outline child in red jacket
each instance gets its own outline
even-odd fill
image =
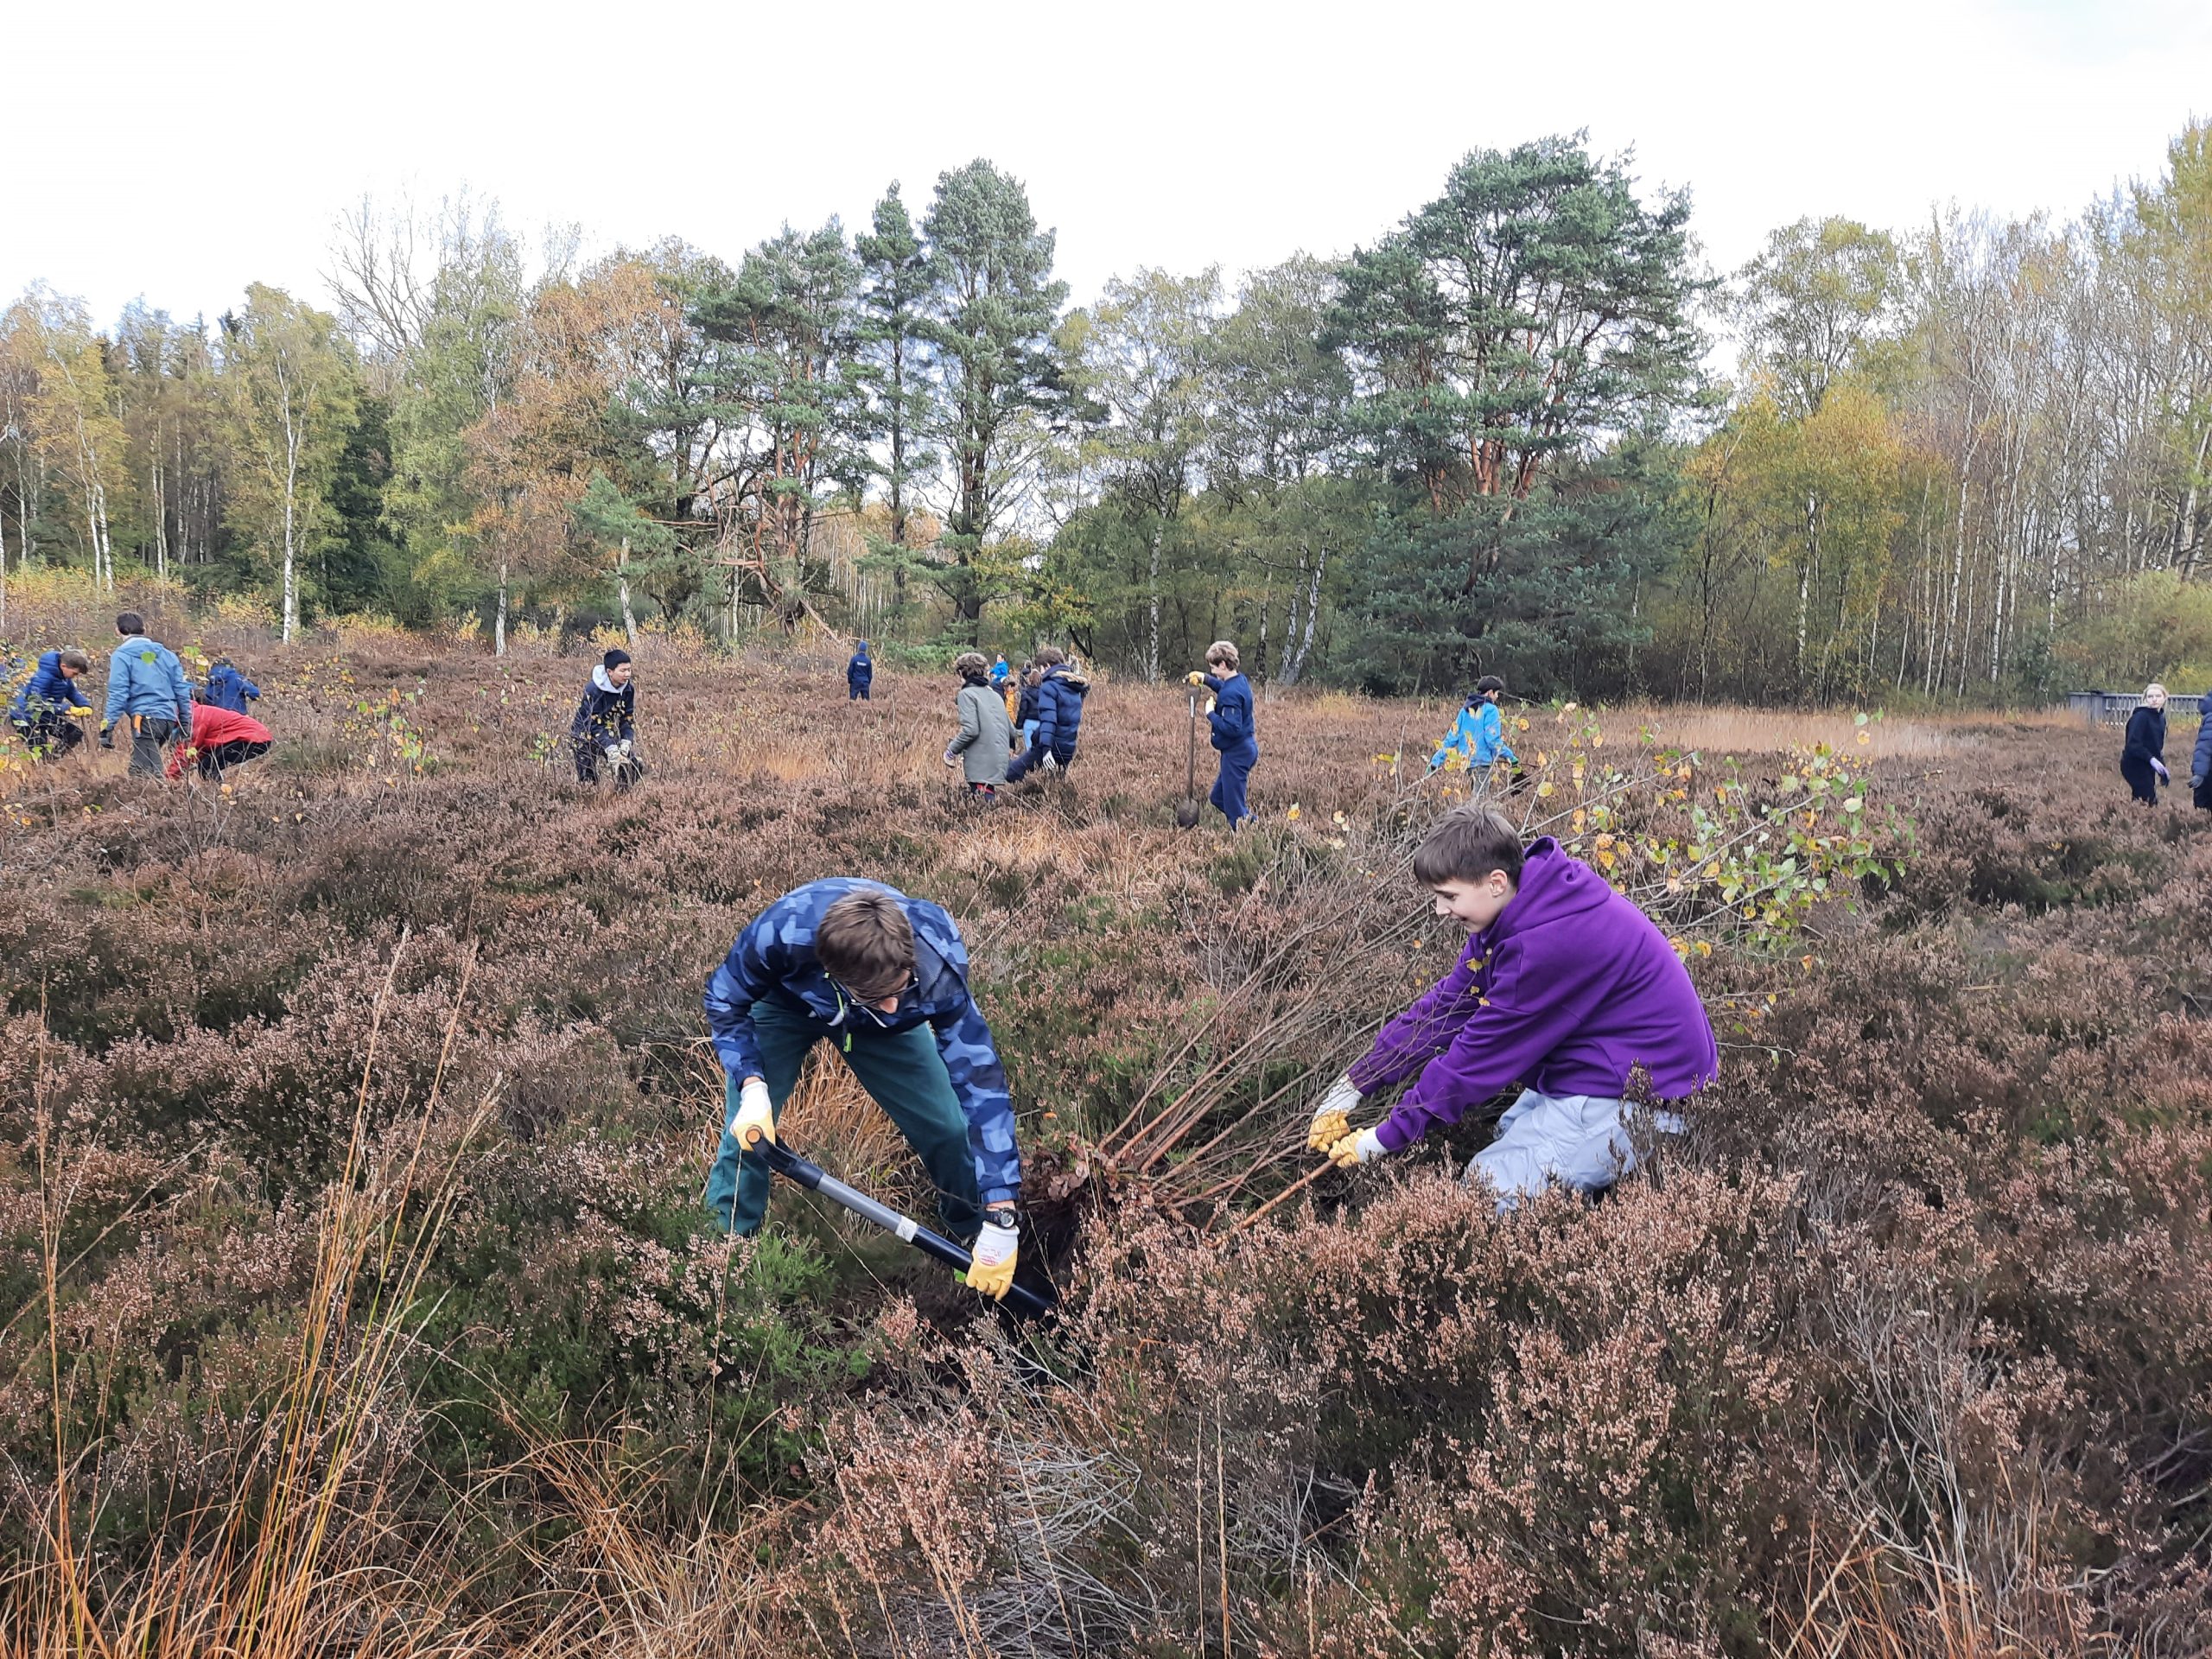
[[[219,781],[226,769],[266,753],[274,741],[270,730],[253,717],[211,703],[196,703],[190,738],[177,744],[165,769],[169,779],[181,779],[186,761],[195,759],[200,777]]]

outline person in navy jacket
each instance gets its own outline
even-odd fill
[[[1232,642],[1217,641],[1209,648],[1206,659],[1211,672],[1192,671],[1188,683],[1212,692],[1213,704],[1208,712],[1211,746],[1220,756],[1217,779],[1209,798],[1234,831],[1249,817],[1246,790],[1249,774],[1259,756],[1251,683],[1242,672],[1239,650]]]
[[[1063,772],[1071,767],[1077,752],[1084,704],[1090,683],[1087,677],[1070,668],[1058,647],[1041,646],[1035,659],[1039,666],[1037,727],[1033,742],[1008,766],[1007,782],[1017,783],[1050,763]]]
[[[873,664],[868,641],[862,639],[848,664],[847,673],[849,700],[869,701],[873,676]]]
[[[226,657],[218,657],[210,669],[201,699],[206,705],[227,710],[235,714],[245,714],[247,700],[258,700],[262,694],[257,685],[245,677]]]
[[[625,791],[644,774],[635,753],[635,690],[630,654],[618,647],[607,652],[583,693],[571,726],[570,735],[579,783],[595,786],[601,760],[612,767],[617,792]]]
[[[75,682],[89,671],[90,659],[81,650],[51,650],[41,654],[35,672],[17,691],[8,711],[9,721],[22,741],[35,750],[54,755],[67,754],[86,735],[79,719],[91,709],[90,702]]]

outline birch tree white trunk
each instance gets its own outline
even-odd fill
[[[493,639],[495,658],[504,658],[506,648],[506,627],[508,604],[509,565],[503,557],[499,563]]]
[[[295,405],[292,379],[281,353],[276,359],[275,372],[280,392],[280,410],[285,448],[285,467],[283,503],[283,613],[281,639],[285,645],[294,641],[298,619],[296,536],[302,416]]]
[[[628,647],[634,652],[638,644],[638,632],[632,611],[630,588],[627,579],[626,566],[630,546],[629,538],[626,537],[621,540],[618,560],[618,588],[621,617]]]
[[[1148,576],[1148,625],[1145,658],[1142,666],[1144,677],[1147,683],[1157,683],[1160,677],[1160,648],[1161,601],[1160,590],[1160,555],[1163,526],[1156,524],[1150,540]]]

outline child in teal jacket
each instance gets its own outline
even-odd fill
[[[1510,765],[1517,763],[1517,758],[1505,741],[1499,700],[1504,690],[1504,683],[1497,676],[1484,676],[1478,681],[1450,732],[1431,758],[1431,771],[1442,767],[1455,751],[1465,755],[1470,767],[1487,767],[1502,759]]]

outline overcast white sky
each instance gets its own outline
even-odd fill
[[[1921,0],[1491,6],[1476,3],[1035,5],[965,3],[702,7],[389,2],[370,6],[17,0],[0,12],[10,165],[0,196],[0,301],[41,277],[106,321],[137,294],[181,316],[219,313],[254,279],[320,297],[333,220],[365,190],[435,200],[461,186],[501,200],[512,226],[579,221],[593,251],[675,235],[732,258],[782,223],[861,222],[889,179],[923,205],[939,171],[982,154],[1025,181],[1079,302],[1110,275],[1139,267],[1256,269],[1300,248],[1332,253],[1371,238],[1433,194],[1450,164],[1470,149],[1586,126],[1601,150],[1634,146],[1640,177],[1692,188],[1695,228],[1716,267],[1739,265],[1780,222],[1835,212],[1892,228],[1923,221],[1936,202],[2070,216],[2092,197],[2162,169],[2165,144],[2191,115],[2212,113],[2212,3],[2198,0]]]

